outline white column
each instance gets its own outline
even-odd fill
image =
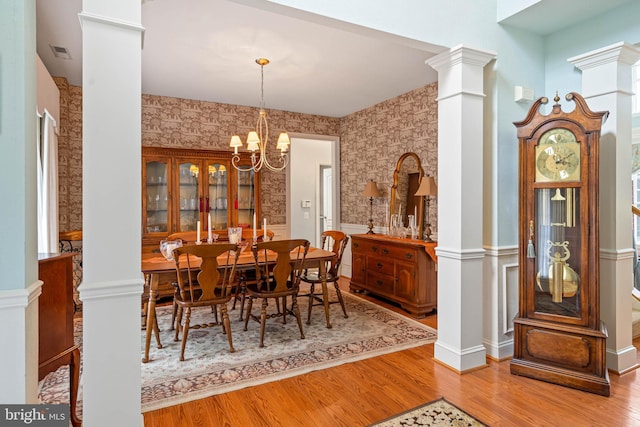
[[[636,350],[632,342],[632,307],[633,271],[632,224],[631,206],[633,202],[631,185],[632,131],[632,74],[631,67],[640,57],[640,50],[631,45],[622,42],[574,57],[567,60],[582,71],[582,94],[591,109],[595,111],[609,111],[609,116],[602,128],[600,143],[601,150],[600,173],[600,289],[601,317],[608,329],[607,350],[607,368],[622,374],[636,365]]]
[[[495,57],[495,53],[459,46],[438,55],[425,62],[438,72],[438,244],[436,251],[438,258],[438,306],[448,308],[438,312],[438,337],[434,351],[436,359],[458,371],[463,372],[486,364],[486,350],[482,343],[483,333],[483,268],[484,254],[482,234],[483,226],[483,99],[483,67]]]
[[[142,424],[141,407],[140,299],[143,283],[140,267],[141,245],[141,53],[143,29],[141,25],[141,2],[127,0],[106,1],[100,0],[84,0],[80,19],[83,35],[83,282],[79,289],[83,305],[83,421],[86,426],[134,426]]]
[[[38,279],[36,228],[36,95],[35,0],[8,0],[0,2],[0,156],[2,163],[0,170],[0,234],[3,243],[0,247],[0,333],[0,342],[3,346],[0,367],[0,402],[7,404],[37,403],[38,361],[38,311],[37,298],[41,291],[41,283]]]

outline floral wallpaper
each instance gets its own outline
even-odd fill
[[[339,136],[341,157],[341,189],[342,223],[366,224],[368,220],[368,202],[361,194],[368,179],[375,179],[384,196],[374,202],[374,225],[383,225],[385,217],[384,201],[388,200],[396,161],[404,152],[413,151],[420,157],[425,173],[437,175],[437,84],[432,84],[341,118],[336,118],[267,109],[271,138],[275,138],[283,130],[294,133]],[[255,126],[258,115],[258,108],[142,94],[142,146],[227,150],[231,134],[244,135]],[[60,231],[82,229],[82,91],[80,87],[70,86],[64,78],[53,78],[61,91],[61,128],[59,140],[60,194]],[[264,171],[261,178],[262,205],[264,214],[275,224],[286,224],[286,183],[284,174]],[[437,204],[433,202],[430,209],[432,229],[436,229]],[[274,143],[271,155],[277,156]]]
[[[362,195],[366,182],[373,178],[383,196],[374,200],[373,217],[375,226],[384,226],[396,162],[405,152],[415,152],[420,159],[425,174],[433,175],[437,181],[437,84],[434,83],[404,94],[342,118],[340,131],[341,177],[341,219],[343,223],[360,224],[367,224],[369,215],[369,200]],[[430,206],[430,221],[433,231],[437,230],[437,200],[432,199]]]
[[[80,87],[68,85],[66,78],[53,78],[60,91],[60,118],[58,144],[59,158],[59,227],[60,231],[82,230],[82,91]]]

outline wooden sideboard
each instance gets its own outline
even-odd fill
[[[74,311],[73,288],[73,257],[76,253],[46,254],[38,254],[39,267],[38,278],[43,281],[42,292],[38,301],[39,331],[39,369],[38,376],[40,380],[49,373],[54,371],[62,365],[70,365],[70,404],[71,422],[74,427],[81,425],[81,420],[77,417],[76,410],[77,395],[79,386],[80,352],[74,341],[73,321]]]
[[[352,276],[350,284],[350,291],[367,291],[397,303],[414,316],[422,317],[437,308],[437,260],[434,249],[437,243],[433,242],[429,243],[418,240],[398,238],[381,235],[360,234],[351,236],[352,262]]]

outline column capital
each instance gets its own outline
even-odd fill
[[[631,44],[624,42],[620,42],[601,48],[579,55],[569,58],[567,61],[573,64],[582,71],[612,63],[620,63],[632,65],[640,59],[640,49]]]
[[[465,45],[459,45],[447,51],[442,52],[425,61],[426,64],[440,72],[447,68],[462,64],[473,65],[479,67],[483,67],[489,62],[496,57],[496,53],[492,51],[486,51],[464,46]]]
[[[484,66],[497,56],[494,52],[484,51],[468,47],[459,45],[449,50],[442,52],[424,62],[438,72],[438,102],[443,101],[449,98],[454,98],[458,96],[467,95],[480,98],[484,97],[483,86]]]

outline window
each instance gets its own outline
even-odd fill
[[[640,61],[632,67],[632,89],[634,94],[632,97],[633,102],[632,113],[635,115],[640,114],[640,96],[637,95],[640,93]]]

